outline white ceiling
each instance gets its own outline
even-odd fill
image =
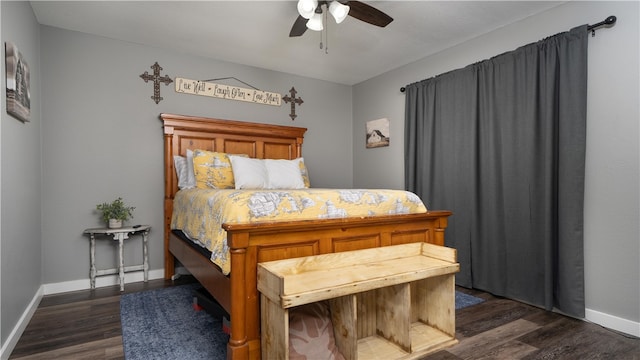
[[[330,16],[324,33],[309,30],[301,37],[289,38],[288,34],[297,16],[296,1],[237,1],[31,1],[32,7],[40,24],[62,28],[155,47],[171,49],[185,53],[350,85],[356,84],[483,34],[562,4],[567,1],[364,1],[391,16],[395,20],[383,29],[349,17],[339,25]],[[324,50],[320,49],[321,34],[324,38]]]

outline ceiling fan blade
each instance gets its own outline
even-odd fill
[[[307,29],[306,25],[307,19],[299,15],[297,19],[295,21],[292,27],[290,32],[289,37],[297,37],[303,35]]]
[[[381,27],[385,27],[386,26],[393,21],[393,18],[381,11],[371,6],[359,1],[349,1],[348,4],[350,8],[348,15],[365,22],[374,25]]]

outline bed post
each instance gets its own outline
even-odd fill
[[[239,235],[229,234],[227,240],[230,250],[232,274],[230,275],[231,283],[231,299],[236,299],[231,304],[231,310],[230,314],[231,320],[231,332],[229,341],[227,345],[227,359],[249,359],[249,345],[247,342],[247,326],[246,322],[247,312],[247,301],[245,288],[246,276],[246,264],[247,248],[249,244],[249,237],[247,233]]]
[[[297,158],[302,156],[302,149],[303,139],[302,137],[298,137],[296,141],[296,155],[292,157],[295,158]]]
[[[165,183],[164,202],[164,276],[165,280],[172,279],[175,272],[175,259],[169,250],[169,243],[170,225],[172,213],[173,201],[173,190],[174,186],[173,181],[173,161],[172,157],[173,145],[173,138],[174,128],[169,126],[164,126],[164,167],[165,171],[164,178]]]
[[[448,224],[448,216],[440,216],[436,222],[436,226],[434,230],[434,235],[433,244],[444,246],[445,242],[445,229],[447,228]]]

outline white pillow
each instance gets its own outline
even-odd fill
[[[263,160],[251,158],[229,155],[232,166],[235,183],[235,189],[263,189],[267,188],[269,183],[267,169]]]
[[[297,159],[293,160],[278,160],[266,159],[264,162],[267,169],[269,184],[269,189],[298,189],[305,188],[305,184],[303,180],[299,164],[300,160]]]
[[[301,173],[298,159],[290,160],[256,159],[229,155],[232,166],[235,183],[235,189],[297,189],[306,188]]]
[[[186,158],[181,156],[176,155],[174,158],[174,165],[178,181],[178,185],[179,189],[183,189],[187,188],[188,184],[187,179],[188,181]]]
[[[178,181],[178,186],[181,190],[182,189],[186,186],[187,182],[187,173],[186,158],[181,156],[176,155],[173,157],[174,161],[174,165]]]
[[[187,189],[194,188],[196,185],[193,164],[193,153],[191,150],[187,150],[187,157],[184,157],[176,155],[174,157],[174,165],[176,172],[178,180],[178,185],[179,189]]]
[[[188,188],[195,188],[196,186],[196,181],[194,172],[193,155],[193,151],[191,150],[187,150],[186,153],[187,176],[187,180]]]

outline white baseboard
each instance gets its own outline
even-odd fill
[[[589,309],[585,309],[585,320],[592,322],[607,328],[627,334],[637,337],[640,337],[640,322],[636,322],[626,319],[618,317],[612,315]]]
[[[44,285],[44,295],[56,294],[66,292],[90,289],[90,279],[86,279],[78,280],[47,284]],[[119,279],[118,275],[100,276],[96,278],[96,288],[117,285],[119,284]],[[144,276],[142,272],[132,272],[130,273],[125,273],[125,289],[127,283],[136,282],[140,282],[144,280]],[[151,280],[160,279],[164,278],[164,269],[158,269],[156,270],[150,270],[148,274],[148,279]]]
[[[71,291],[86,290],[90,289],[90,279],[86,279],[47,284],[41,285],[38,290],[4,343],[0,349],[0,360],[7,360],[30,321],[44,295],[48,295],[62,293]],[[120,284],[118,275],[111,275],[109,276],[96,277],[96,288]],[[140,282],[144,280],[144,274],[141,272],[133,272],[129,273],[125,273],[125,288],[127,283]],[[156,270],[150,270],[148,274],[148,280],[164,279],[164,269],[158,269]],[[184,268],[177,268],[175,272],[183,274],[189,274]]]
[[[8,359],[14,349],[36,310],[43,296],[44,286],[40,286],[40,287],[18,321],[16,325],[7,338],[7,339],[2,345],[0,352],[0,359],[4,360]]]
[[[36,310],[41,300],[44,295],[54,294],[73,291],[90,289],[90,283],[89,279],[84,279],[59,283],[45,284],[40,287],[23,313],[18,322],[3,344],[0,350],[0,360],[7,360]],[[590,309],[585,309],[585,320],[595,323],[607,328],[637,337],[640,337],[640,323]],[[117,285],[119,280],[118,275],[100,277],[96,279],[96,287],[100,287]],[[139,272],[125,274],[125,283],[136,282],[143,281],[143,274]],[[164,269],[150,270],[148,276],[149,280],[162,279],[164,276]],[[180,269],[176,269],[178,273],[188,273]]]

